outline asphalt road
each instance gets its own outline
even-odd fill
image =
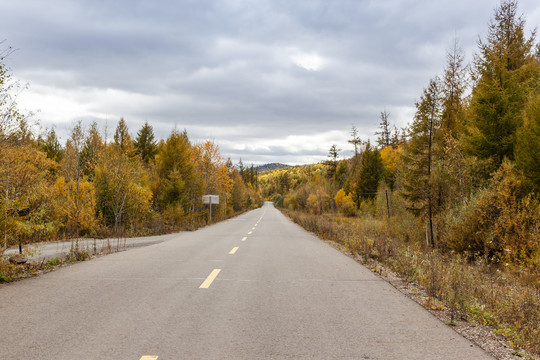
[[[96,239],[82,238],[78,240],[62,241],[45,243],[33,244],[29,247],[33,252],[32,256],[26,256],[27,259],[33,261],[39,261],[51,259],[67,255],[76,242],[80,250],[84,250],[91,254],[103,252],[110,248],[112,252],[119,250],[121,251],[129,248],[146,246],[177,238],[178,234],[168,234],[155,236],[124,238]],[[12,247],[5,251],[5,255],[12,255],[20,253],[18,247]]]
[[[262,208],[195,232],[177,234],[169,240],[75,264],[41,276],[0,287],[0,359],[157,359],[162,360],[201,359],[492,359],[488,355],[428,313],[371,272],[289,221],[269,204]]]

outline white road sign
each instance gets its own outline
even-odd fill
[[[203,195],[202,198],[204,204],[210,204],[214,205],[219,204],[219,195]]]

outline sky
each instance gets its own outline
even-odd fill
[[[477,40],[486,37],[489,22],[500,0],[146,0],[0,0],[0,49],[10,46],[17,50],[4,60],[15,78],[30,86],[19,97],[19,108],[33,111],[42,128],[53,128],[64,142],[73,126],[80,120],[87,128],[94,120],[110,140],[119,119],[124,117],[133,138],[146,120],[152,126],[157,138],[167,138],[173,129],[186,130],[193,143],[214,139],[224,157],[257,165],[266,163],[307,164],[325,160],[332,145],[337,144],[344,158],[352,156],[353,148],[349,143],[351,127],[355,126],[363,140],[375,141],[381,110],[390,113],[389,120],[399,128],[406,126],[414,116],[414,104],[431,78],[443,72],[447,52],[457,38],[468,62],[477,50]],[[528,32],[540,24],[540,3],[536,0],[521,0],[519,10],[525,17]]]

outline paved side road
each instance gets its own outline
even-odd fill
[[[163,235],[143,237],[125,238],[95,239],[78,239],[78,247],[91,253],[95,252],[100,252],[110,247],[113,251],[126,249],[137,247],[146,246],[163,242],[176,238],[177,234],[167,234]],[[32,261],[41,261],[45,259],[52,259],[56,257],[61,257],[67,255],[76,241],[62,241],[38,244],[29,246],[33,254],[27,258]],[[12,247],[5,251],[5,255],[11,255],[19,253],[18,247]]]
[[[0,359],[135,359],[362,359],[492,359],[488,355],[368,270],[292,223],[268,203],[262,208],[195,232],[177,234],[163,242],[78,263],[41,276],[0,287]]]

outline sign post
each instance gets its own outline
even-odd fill
[[[213,222],[212,221],[212,205],[215,204],[219,204],[219,195],[205,195],[201,197],[204,204],[208,204],[209,206],[209,223]]]
[[[227,195],[225,192],[224,197],[224,201],[225,205],[224,207],[225,215],[225,219],[227,219]]]

